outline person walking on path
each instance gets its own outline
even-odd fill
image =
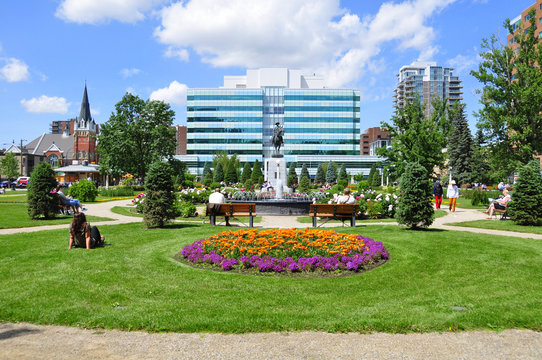
[[[433,195],[435,198],[435,203],[436,209],[440,209],[441,203],[442,203],[443,191],[442,184],[441,186],[440,180],[436,180],[436,182],[433,188]]]
[[[449,200],[449,211],[454,212],[455,212],[457,198],[459,197],[459,192],[455,180],[452,180],[449,185],[447,191],[447,196]]]

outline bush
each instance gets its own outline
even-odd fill
[[[115,186],[117,187],[109,187],[109,189],[102,187],[99,188],[99,192],[100,196],[107,197],[119,197],[134,196],[135,191],[133,189],[137,187],[119,186]],[[139,191],[143,190],[144,189],[140,189]]]
[[[399,223],[406,225],[412,229],[416,229],[420,227],[428,227],[433,221],[433,216],[434,212],[431,200],[432,196],[432,185],[428,178],[427,170],[417,162],[407,164],[400,181],[401,186],[400,188],[401,192],[399,198],[399,203],[396,212],[396,217]]]
[[[210,189],[212,189],[221,188],[222,186],[220,182],[213,182],[212,184],[211,182]]]
[[[376,219],[380,218],[383,211],[383,207],[381,202],[376,201],[370,201],[366,203],[367,205],[367,214],[370,219]]]
[[[365,180],[358,182],[357,190],[361,193],[364,192],[368,189],[370,188],[369,182]]]
[[[73,197],[74,199],[78,199],[82,202],[91,202],[95,201],[95,200],[98,195],[98,190],[93,182],[85,179],[75,183],[69,188],[69,195]]]
[[[489,203],[487,192],[479,190],[476,190],[472,192],[471,199],[471,203],[473,206],[482,205],[488,205]]]
[[[59,199],[57,194],[51,194],[57,183],[54,172],[50,164],[42,161],[32,172],[28,186],[28,195],[27,199],[28,207],[28,213],[31,218],[35,219],[42,216],[46,219],[54,218],[59,211]]]
[[[166,222],[175,218],[176,214],[175,204],[176,200],[174,190],[172,172],[169,164],[161,161],[157,161],[151,164],[146,180],[146,196],[143,207],[144,220],[148,228],[157,227],[163,227]]]
[[[177,211],[180,217],[186,218],[194,216],[196,212],[196,206],[192,203],[188,201],[181,201],[177,206]]]
[[[182,183],[182,185],[183,187],[188,188],[194,187],[194,182],[190,180],[184,180]]]
[[[540,169],[538,160],[534,160],[523,167],[520,171],[511,202],[509,205],[510,218],[520,225],[539,225],[542,218],[542,179],[540,175]]]

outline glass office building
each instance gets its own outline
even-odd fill
[[[180,159],[187,162],[192,172],[200,174],[206,161],[210,162],[217,151],[225,151],[229,154],[237,154],[242,162],[263,161],[271,156],[274,150],[271,140],[276,122],[284,127],[284,143],[281,149],[287,163],[296,162],[298,169],[306,162],[310,173],[314,176],[319,163],[333,161],[340,165],[347,162],[348,171],[352,174],[368,172],[373,163],[379,159],[360,156],[360,95],[358,90],[336,89],[326,89],[322,77],[303,75],[300,71],[283,68],[265,68],[247,71],[247,76],[225,76],[223,87],[212,89],[187,89],[187,156]]]

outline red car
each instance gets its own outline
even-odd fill
[[[30,178],[28,177],[19,177],[16,181],[16,185],[19,187],[26,187]]]

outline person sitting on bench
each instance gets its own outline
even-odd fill
[[[486,213],[490,215],[486,218],[488,219],[492,219],[493,213],[494,215],[495,210],[506,210],[508,202],[511,200],[511,197],[508,190],[505,188],[503,191],[503,197],[499,199],[493,201],[488,208],[484,213]]]
[[[103,246],[106,237],[100,235],[99,229],[95,226],[91,226],[87,221],[84,213],[75,213],[73,220],[69,227],[70,238],[69,239],[69,249],[75,246],[88,249],[92,249],[98,246]]]
[[[81,210],[85,211],[87,209],[83,209],[82,205],[78,199],[74,199],[65,195],[62,190],[62,186],[58,185],[56,189],[56,192],[60,198],[60,199],[62,203],[69,206],[73,209],[74,213],[78,213]]]
[[[354,204],[356,201],[354,197],[350,195],[350,190],[349,188],[345,188],[344,193],[344,195],[339,196],[336,201],[337,204]]]
[[[225,203],[225,198],[223,194],[221,193],[219,188],[216,188],[214,192],[209,196],[209,201],[208,208],[210,213],[212,214],[218,210],[214,209],[212,205],[209,204],[220,204]],[[225,215],[226,226],[231,226],[229,222],[229,217]]]

